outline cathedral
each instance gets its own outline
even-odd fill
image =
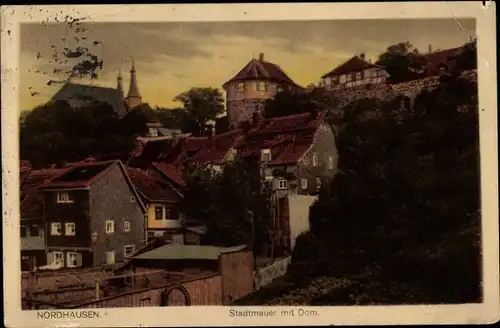
[[[70,80],[67,81],[56,94],[52,97],[51,101],[64,100],[74,107],[80,107],[85,105],[92,101],[97,101],[107,103],[112,106],[115,112],[121,117],[125,115],[130,110],[142,104],[142,98],[139,91],[134,62],[132,60],[132,66],[130,72],[130,83],[127,95],[124,94],[123,81],[120,69],[117,79],[117,87],[113,88],[91,85],[87,85],[75,83]]]

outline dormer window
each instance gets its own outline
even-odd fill
[[[267,91],[267,82],[265,81],[258,81],[257,84],[257,91]]]
[[[244,91],[244,84],[245,83],[241,82],[237,84],[236,87],[236,92],[240,93]]]
[[[57,195],[57,203],[73,203],[74,201],[74,197],[71,193],[67,192],[58,192]]]
[[[270,149],[263,149],[261,152],[261,162],[266,163],[270,161],[271,161],[271,153]]]

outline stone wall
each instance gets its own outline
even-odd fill
[[[374,98],[386,101],[394,100],[397,97],[402,96],[410,98],[412,104],[418,94],[424,91],[430,91],[436,88],[440,82],[440,76],[434,76],[426,78],[402,83],[396,84],[375,85],[369,86],[363,86],[346,90],[335,90],[331,92],[339,101],[339,107],[342,107],[354,100],[365,98]],[[463,77],[472,81],[477,81],[477,71],[475,70],[461,72]]]
[[[228,102],[227,107],[228,118],[229,122],[229,126],[238,127],[239,123],[246,121],[251,121],[254,112],[258,112],[261,113],[264,109],[265,99],[245,99],[241,100],[237,100]]]
[[[259,269],[254,272],[254,286],[255,290],[257,290],[264,286],[270,284],[273,280],[282,276],[286,273],[288,266],[291,261],[291,257],[287,257],[282,259],[278,260],[271,264],[265,267]]]

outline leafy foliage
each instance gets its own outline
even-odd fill
[[[232,246],[240,244],[252,245],[255,254],[261,254],[269,240],[270,209],[269,204],[270,191],[266,188],[261,189],[260,172],[258,166],[243,162],[236,161],[225,165],[219,174],[208,168],[197,168],[187,164],[187,185],[184,196],[184,209],[187,217],[206,224],[208,228],[207,241],[212,244],[222,246]]]
[[[294,90],[285,89],[281,92],[277,93],[275,97],[268,99],[265,103],[264,117],[270,118],[315,111],[329,110],[335,106],[335,101],[330,93],[321,88],[311,88],[304,90]]]
[[[181,125],[183,128],[183,132],[191,133],[194,135],[200,135],[203,131],[206,123],[217,118],[218,115],[223,113],[224,109],[224,99],[220,90],[212,88],[192,88],[176,96],[174,100],[182,103],[183,105],[180,117]]]
[[[310,231],[297,238],[288,273],[278,282],[260,290],[246,300],[243,304],[282,304],[339,305],[450,303],[481,302],[481,277],[480,236],[478,112],[477,85],[456,75],[444,77],[436,90],[420,93],[411,110],[402,110],[397,101],[383,102],[373,99],[362,99],[348,104],[343,110],[345,114],[340,122],[337,144],[339,151],[339,173],[310,209]],[[337,285],[340,278],[349,280],[349,284]],[[319,279],[324,282],[318,288],[311,286]]]
[[[72,161],[81,160],[88,156],[113,153],[123,153],[131,150],[135,143],[135,134],[124,128],[123,122],[114,112],[112,107],[106,104],[95,102],[81,108],[73,108],[65,101],[58,101],[45,104],[23,114],[20,135],[20,150],[21,158],[29,160],[34,168],[42,167],[62,161]]]
[[[389,74],[392,83],[399,83],[415,79],[419,77],[419,71],[423,70],[424,64],[423,58],[419,55],[419,51],[409,42],[401,42],[387,47],[386,51],[380,54],[376,64],[384,67]]]

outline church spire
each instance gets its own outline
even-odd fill
[[[133,58],[132,59],[132,65],[130,73],[130,82],[129,89],[126,100],[127,106],[131,109],[141,104],[142,100],[142,98],[139,92],[137,83],[135,65]]]
[[[123,86],[123,80],[121,70],[121,68],[120,68],[118,73],[117,82],[117,88],[122,94],[124,93]]]

